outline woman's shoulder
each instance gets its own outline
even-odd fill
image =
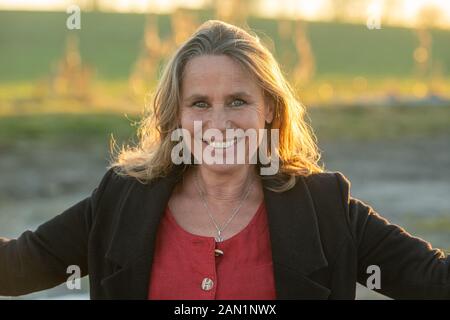
[[[145,196],[145,192],[155,187],[160,191],[165,190],[167,186],[173,183],[173,181],[177,179],[178,175],[174,174],[170,174],[164,177],[155,177],[151,179],[145,179],[145,174],[139,174],[139,171],[135,169],[131,171],[118,166],[108,167],[107,170],[101,179],[96,189],[98,194],[104,199],[110,200],[114,202],[130,195],[137,196]]]
[[[325,172],[314,173],[303,177],[303,179],[308,187],[311,191],[319,193],[328,195],[332,194],[336,194],[341,197],[348,198],[349,196],[351,184],[349,179],[342,173],[338,171],[327,171]]]
[[[328,171],[309,175],[303,178],[308,193],[313,203],[317,215],[327,222],[334,221],[334,223],[340,223],[344,221],[349,222],[349,206],[352,198],[350,192],[350,181],[340,172],[332,172]]]
[[[135,178],[128,175],[124,172],[122,168],[116,166],[112,167],[108,167],[106,171],[103,175],[98,184],[95,191],[97,201],[107,199],[105,200],[111,201],[116,200],[124,196],[126,193],[125,191],[132,185],[138,182]]]
[[[157,180],[156,178],[151,180],[140,179],[139,170],[135,168],[132,170],[126,170],[125,168],[118,166],[113,166],[111,167],[107,167],[107,170],[101,179],[100,186],[107,187],[114,187],[132,184],[138,184],[147,185],[151,184]]]
[[[99,184],[99,189],[103,190],[104,189],[108,188],[115,187],[132,182],[130,176],[126,175],[124,171],[121,167],[115,166],[113,167],[108,167],[101,180]]]

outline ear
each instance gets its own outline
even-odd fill
[[[266,99],[265,108],[265,119],[266,123],[270,124],[273,121],[274,117],[274,112],[275,110],[273,101],[270,100],[272,99]]]

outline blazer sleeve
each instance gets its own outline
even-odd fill
[[[431,244],[406,232],[403,228],[390,223],[362,201],[350,197],[350,184],[341,174],[337,173],[337,177],[344,202],[344,212],[347,212],[347,219],[357,252],[358,280],[362,285],[366,285],[366,280],[372,274],[367,272],[369,266],[374,265],[379,267],[380,275],[380,288],[375,290],[394,299],[450,299],[450,257],[441,250],[432,248]]]
[[[34,232],[27,230],[16,239],[10,239],[0,238],[0,295],[7,296],[16,296],[30,293],[50,288],[65,282],[68,278],[67,267],[71,265],[79,265],[82,276],[88,275],[87,250],[87,244],[90,230],[99,201],[113,169],[109,169],[104,176],[99,184],[89,196],[38,227]]]

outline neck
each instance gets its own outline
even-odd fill
[[[213,201],[233,202],[241,200],[244,195],[247,191],[249,185],[257,176],[253,165],[247,165],[243,166],[240,166],[233,171],[221,173],[222,172],[215,172],[201,166],[195,167],[193,169],[193,179],[197,175],[200,188],[203,192],[206,199]]]

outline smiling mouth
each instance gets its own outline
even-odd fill
[[[235,137],[232,139],[231,139],[224,141],[214,141],[210,140],[208,141],[203,139],[202,141],[206,144],[216,149],[226,149],[236,144],[239,138]]]

